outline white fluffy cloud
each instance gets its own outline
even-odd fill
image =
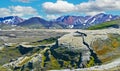
[[[36,10],[36,9],[33,8],[29,6],[30,7],[20,6],[11,6],[10,8],[13,13],[14,14],[19,16],[30,15],[37,15],[38,14]]]
[[[46,13],[51,14],[57,14],[61,13],[76,12],[83,13],[91,15],[107,11],[114,11],[112,10],[116,11],[120,11],[120,0],[90,0],[87,2],[82,3],[78,4],[74,5],[76,4],[68,3],[67,1],[59,0],[55,3],[49,2],[45,2],[43,5],[43,9],[44,9]]]
[[[6,16],[10,15],[10,11],[11,12],[9,9],[5,8],[0,8],[0,17],[3,16],[1,17]]]
[[[8,8],[0,8],[0,16],[8,16],[13,15],[23,17],[36,16],[38,15],[37,10],[29,6],[28,7],[24,6],[11,6]]]
[[[66,1],[59,0],[55,3],[50,2],[46,2],[42,5],[45,11],[46,12],[50,14],[54,14],[61,13],[71,12],[75,10],[75,6],[73,4],[69,3]]]
[[[75,6],[79,9],[76,9],[80,12],[85,12],[89,14],[95,14],[101,12],[110,11],[115,10],[119,10],[120,12],[120,0],[94,0],[96,1],[91,1],[79,4],[80,5],[77,5]]]

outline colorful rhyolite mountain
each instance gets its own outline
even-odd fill
[[[65,28],[63,29],[67,28],[82,29],[87,28],[94,25],[100,24],[104,22],[115,20],[120,19],[120,16],[116,15],[114,15],[101,13],[99,14],[98,14],[94,16],[63,16],[59,17],[56,19],[51,21],[47,21],[41,18],[37,17],[33,17],[26,20],[23,19],[18,17],[19,16],[12,16],[1,18],[0,19],[0,23],[6,24],[10,24],[20,26],[22,27],[27,26],[25,27],[29,26],[32,27],[30,26],[35,26],[33,27],[34,29],[37,25],[37,28],[44,28],[42,27],[47,28],[52,28],[50,27],[55,28]]]
[[[57,20],[55,21],[64,22],[66,24],[68,24],[69,28],[85,28],[98,24],[105,22],[114,20],[119,19],[120,19],[120,16],[108,14],[107,14],[102,13],[98,14],[94,16],[84,16],[86,17],[80,16],[64,16],[57,18]]]

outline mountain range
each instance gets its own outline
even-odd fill
[[[94,16],[69,16],[71,15],[63,16],[59,17],[54,20],[52,20],[48,21],[39,17],[34,17],[27,19],[23,19],[17,16],[11,16],[0,18],[0,24],[5,24],[14,25],[22,27],[35,28],[48,28],[46,29],[51,28],[64,28],[64,29],[68,28],[79,29],[83,29],[99,24],[106,22],[115,20],[120,19],[120,16],[116,15],[114,15],[101,13],[99,14],[98,14]]]

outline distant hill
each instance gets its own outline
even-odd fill
[[[29,19],[22,22],[16,25],[18,25],[19,26],[31,28],[38,28],[36,27],[43,28],[48,28],[50,24],[49,23],[49,22],[41,18],[37,17],[33,17]]]
[[[86,29],[93,30],[99,29],[110,28],[120,28],[120,19],[117,20],[105,22],[97,25],[92,26]]]
[[[33,17],[29,19],[22,22],[16,25],[23,27],[32,28],[38,29],[39,28],[47,28],[45,29],[54,28],[62,28],[62,26],[58,23],[60,22],[48,21],[47,21],[39,17]]]

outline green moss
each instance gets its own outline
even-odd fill
[[[71,65],[70,66],[70,61],[64,61],[64,63],[63,67],[70,67]]]
[[[46,58],[42,53],[42,58],[41,67],[44,67],[45,63],[44,60],[45,62]]]
[[[42,59],[41,66],[43,69],[45,65],[46,56],[44,55],[47,50],[49,50],[49,48],[47,47],[39,53],[43,54],[42,55]]]
[[[27,63],[33,58],[31,57],[26,57],[17,65],[22,66]]]
[[[94,56],[93,58],[91,55],[90,60],[87,65],[87,67],[89,67],[94,66],[95,62],[94,61]]]
[[[49,66],[50,71],[52,69],[61,69],[60,66],[60,65],[56,59],[51,55],[50,56],[50,63],[49,61],[50,67]]]

